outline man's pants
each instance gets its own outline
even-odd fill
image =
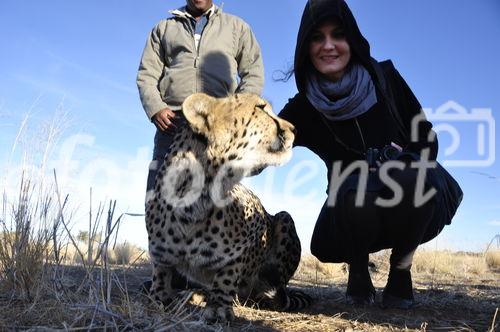
[[[147,181],[147,193],[154,189],[155,182],[157,173],[170,149],[170,147],[173,142],[175,134],[183,127],[187,125],[185,118],[182,113],[179,111],[175,112],[176,116],[172,122],[176,127],[171,127],[165,131],[157,130],[154,139],[154,144],[153,157],[149,167],[149,171]]]

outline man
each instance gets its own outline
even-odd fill
[[[230,94],[243,92],[260,94],[264,83],[263,63],[259,45],[250,28],[242,19],[222,12],[222,8],[213,5],[212,0],[187,0],[185,7],[171,11],[172,17],[161,21],[154,27],[148,38],[142,57],[137,77],[137,83],[142,104],[147,115],[157,128],[154,140],[153,160],[150,165],[147,183],[147,193],[154,188],[157,171],[173,140],[177,129],[187,124],[180,110],[184,99],[195,92],[203,92],[215,97],[224,97]],[[175,273],[172,280],[172,288],[192,288],[183,277]],[[143,290],[148,292],[151,285],[150,279],[143,284]]]
[[[147,41],[142,57],[137,77],[137,83],[143,107],[149,119],[155,124],[157,131],[155,136],[153,158],[148,176],[147,187],[148,192],[153,189],[157,170],[165,156],[178,128],[185,125],[185,120],[180,111],[183,100],[193,93],[203,92],[215,97],[224,97],[230,94],[244,92],[260,94],[262,90],[264,79],[262,58],[259,45],[250,28],[242,19],[222,12],[222,8],[213,5],[212,0],[187,0],[185,7],[169,12],[174,16],[160,21],[153,29]]]

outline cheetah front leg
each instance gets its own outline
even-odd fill
[[[173,272],[173,268],[162,264],[154,263],[153,266],[153,274],[152,283],[151,287],[150,292],[153,296],[154,300],[159,302],[166,306],[170,305],[173,300],[174,292],[171,286]]]
[[[217,322],[222,323],[234,320],[234,316],[233,303],[237,293],[237,289],[241,270],[241,264],[229,264],[218,271],[213,280],[211,289],[208,295],[207,302],[203,316],[208,323],[212,323]]]
[[[280,212],[273,217],[272,224],[272,247],[266,260],[259,271],[259,277],[261,289],[257,299],[263,307],[281,311],[294,311],[308,306],[312,299],[306,294],[299,291],[290,291],[286,286],[298,267],[300,260],[301,250],[300,241],[297,235],[293,220],[287,212]]]
[[[275,264],[279,269],[281,273],[281,281],[283,285],[286,285],[295,272],[299,264],[301,256],[301,248],[300,241],[296,232],[294,222],[289,213],[282,211],[275,215],[273,219],[273,247],[269,261]]]

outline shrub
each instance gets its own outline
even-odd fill
[[[486,264],[490,270],[500,270],[500,250],[492,250],[494,251],[490,251],[486,252],[485,257]]]
[[[128,265],[132,263],[140,256],[143,251],[136,246],[126,242],[117,244],[112,250],[111,248],[109,258],[111,264]]]

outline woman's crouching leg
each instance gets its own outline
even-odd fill
[[[386,233],[386,240],[392,248],[390,260],[390,270],[388,279],[383,296],[383,305],[387,307],[393,307],[405,309],[411,308],[415,304],[414,299],[411,275],[411,268],[414,254],[418,246],[422,241],[432,219],[435,208],[435,199],[431,198],[422,204],[418,200],[420,193],[415,190],[419,188],[418,181],[417,170],[408,168],[403,170],[394,172],[391,177],[402,187],[403,195],[401,202],[395,206],[382,209],[383,219],[382,217],[383,228]],[[426,185],[422,184],[422,188],[427,190]],[[382,193],[387,195],[387,192]]]

